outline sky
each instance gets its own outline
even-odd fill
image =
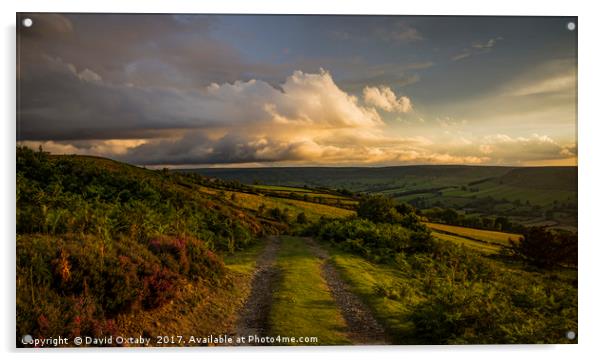
[[[558,17],[297,16],[251,15],[45,14],[19,14],[34,20],[30,28],[19,25],[17,61],[17,143],[59,154],[97,155],[148,167],[368,166],[387,166],[417,164],[450,164],[536,166],[577,164],[577,32],[566,25],[577,18]]]

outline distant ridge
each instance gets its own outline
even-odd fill
[[[523,167],[501,166],[437,165],[410,165],[408,166],[368,167],[289,167],[267,168],[212,168],[182,169],[178,171],[196,173],[211,177],[215,177],[228,180],[237,180],[243,183],[250,184],[256,182],[264,184],[296,186],[304,186],[344,187],[357,191],[363,191],[373,189],[382,189],[388,185],[404,182],[422,183],[445,183],[445,185],[456,185],[477,184],[486,180],[498,180],[502,183],[517,186],[524,186],[530,188],[571,190],[576,190],[576,181],[577,167]]]

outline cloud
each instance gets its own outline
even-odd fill
[[[101,155],[141,165],[171,165],[283,163],[298,164],[390,164],[443,162],[448,163],[480,163],[482,159],[472,156],[456,156],[444,151],[433,152],[431,140],[421,137],[388,136],[386,126],[373,105],[362,105],[357,98],[340,89],[328,71],[309,73],[296,71],[277,87],[260,80],[238,81],[231,83],[214,83],[199,90],[186,90],[113,84],[87,68],[82,69],[60,59],[46,57],[36,72],[29,72],[22,82],[23,91],[27,94],[19,111],[20,124],[19,143],[35,147],[40,144],[51,152]],[[376,87],[375,97],[368,96],[369,101],[386,101],[378,107],[399,111],[408,111],[411,103],[402,97],[397,97],[388,87]]]
[[[499,36],[494,38],[491,38],[484,42],[478,41],[473,42],[470,48],[465,48],[459,53],[455,55],[450,58],[452,61],[456,61],[470,57],[474,55],[478,55],[490,52],[496,45],[499,41],[503,40],[503,37]]]
[[[246,82],[236,82],[232,84],[211,84],[208,88],[208,93],[201,101],[205,105],[205,109],[211,111],[212,119],[220,118],[220,123],[236,121],[245,123],[266,121],[278,124],[294,126],[312,126],[318,128],[370,127],[383,123],[375,109],[359,106],[356,98],[341,90],[334,82],[330,74],[323,70],[319,73],[313,74],[296,71],[280,85],[281,91],[262,81],[253,80]],[[231,109],[233,104],[237,105],[235,110]]]
[[[471,56],[472,53],[468,51],[466,51],[452,57],[451,60],[454,61],[460,60],[468,57]]]
[[[89,69],[81,71],[74,66],[59,59],[46,58],[40,65],[41,74],[30,73],[21,82],[23,103],[19,111],[20,120],[19,139],[26,140],[41,139],[130,138],[137,136],[144,138],[152,137],[150,133],[171,130],[224,127],[243,123],[247,126],[269,122],[282,124],[326,128],[371,126],[383,123],[378,114],[373,108],[359,106],[357,98],[342,91],[334,82],[330,74],[325,71],[315,74],[296,71],[285,80],[278,89],[263,81],[253,80],[219,84],[214,83],[200,90],[182,90],[170,88],[142,87],[107,83]]]
[[[495,38],[491,38],[485,42],[481,42],[477,41],[472,44],[472,47],[476,49],[489,49],[494,47],[498,41],[503,40],[503,37],[499,36]]]
[[[499,164],[512,164],[519,165],[536,164],[537,162],[566,159],[565,160],[575,159],[577,155],[576,144],[559,144],[557,141],[546,135],[533,134],[529,136],[512,137],[505,134],[495,134],[486,136],[469,143],[464,146],[459,146],[452,153],[457,155],[470,154],[477,156],[486,157],[490,159],[490,163]]]
[[[560,145],[549,136],[534,134],[528,137],[512,137],[502,134],[484,137],[481,150],[488,154],[494,154],[497,159],[501,162],[518,162],[526,160],[543,160],[576,157],[576,148],[574,144],[568,145]]]
[[[406,64],[395,63],[377,64],[370,64],[362,60],[353,68],[348,71],[352,78],[347,78],[341,79],[340,83],[347,89],[351,91],[356,91],[360,92],[367,84],[386,84],[390,87],[401,88],[420,82],[420,76],[415,72],[431,68],[435,65],[432,61],[414,62]],[[348,61],[344,66],[349,64]]]
[[[92,155],[110,157],[114,157],[126,154],[129,151],[147,142],[146,140],[138,139],[115,139],[111,140],[77,141],[67,143],[54,141],[22,141],[18,144],[35,149],[41,146],[45,151],[56,154],[73,154]]]
[[[381,86],[379,87],[365,87],[363,91],[364,101],[368,104],[389,112],[395,112],[406,113],[412,111],[412,104],[409,97],[401,96],[398,98],[390,88],[385,86]]]
[[[575,89],[576,81],[576,76],[573,74],[564,74],[540,80],[523,86],[514,90],[510,95],[519,96],[535,95],[542,94],[560,92],[571,89]]]
[[[165,86],[183,89],[204,87],[213,82],[230,82],[249,79],[253,76],[271,76],[282,73],[279,66],[257,63],[246,60],[239,50],[212,36],[220,17],[198,15],[188,16],[178,15],[146,14],[142,16],[127,14],[28,14],[36,24],[30,28],[21,30],[19,62],[22,72],[34,71],[43,56],[63,59],[80,69],[89,69],[108,82],[122,84],[128,83],[139,86]]]
[[[98,82],[102,81],[102,77],[89,69],[88,70],[87,68],[82,71],[78,73],[75,73],[79,79],[84,81],[91,82]],[[73,68],[75,72],[75,68],[73,67]]]
[[[513,96],[552,95],[559,94],[565,94],[574,98],[576,96],[577,76],[577,71],[575,59],[556,59],[539,64],[534,69],[519,75],[515,79],[511,79],[508,83],[503,85],[502,91],[504,95]]]
[[[528,160],[568,159],[577,153],[574,144],[562,143],[568,131],[563,126],[573,127],[574,75],[559,65],[530,67],[528,72],[498,87],[494,95],[470,98],[448,101],[431,91],[438,81],[435,70],[424,83],[411,87],[411,97],[394,93],[421,80],[422,70],[435,66],[428,54],[414,51],[426,45],[423,34],[412,24],[393,17],[343,17],[317,21],[313,34],[344,40],[351,51],[334,55],[311,50],[324,44],[299,45],[294,42],[277,44],[265,51],[227,41],[239,25],[219,16],[194,16],[94,14],[32,14],[35,26],[19,32],[20,49],[17,76],[19,81],[18,142],[58,153],[96,154],[143,165],[212,164],[271,164],[388,165],[422,163],[516,164]],[[493,50],[502,38],[487,38],[471,44],[469,39],[456,60]],[[395,47],[395,56],[376,57],[366,49],[380,51],[384,47]],[[430,105],[424,112],[412,111],[413,101]],[[524,136],[545,129],[550,136]],[[432,114],[451,114],[450,118],[432,118]],[[509,133],[509,140],[490,132]],[[456,135],[461,131],[475,131],[475,135]],[[275,51],[278,61],[267,60]],[[286,57],[281,56],[284,49],[291,49]]]
[[[469,122],[465,119],[459,120],[452,119],[451,117],[440,117],[436,118],[436,120],[437,124],[438,122],[442,128],[449,128],[466,126]]]
[[[422,40],[424,39],[422,34],[414,27],[413,27],[404,21],[397,21],[382,27],[377,27],[374,31],[374,35],[384,41],[391,42],[412,42]]]
[[[45,58],[42,73],[28,73],[22,81],[22,90],[27,94],[19,111],[19,143],[35,147],[40,144],[50,152],[101,155],[140,165],[259,164],[390,165],[423,163],[464,164],[514,164],[534,160],[567,159],[575,156],[575,144],[561,145],[548,136],[537,136],[512,138],[502,134],[457,142],[457,135],[450,139],[437,139],[437,132],[426,137],[402,136],[403,132],[391,132],[376,110],[405,113],[411,110],[410,98],[398,96],[387,86],[365,87],[363,103],[339,87],[329,72],[308,73],[295,71],[276,87],[260,80],[238,81],[231,83],[215,83],[198,90],[182,90],[170,88],[112,84],[87,68],[81,69],[60,59]],[[440,124],[449,128],[460,124],[446,117],[438,119]]]

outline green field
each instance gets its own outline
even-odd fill
[[[259,182],[270,185],[257,186],[261,189],[283,194],[287,192],[310,196],[320,194],[325,203],[334,205],[333,198],[338,196],[317,191],[311,187],[344,188],[354,192],[384,194],[400,202],[406,202],[420,209],[451,208],[468,215],[511,218],[514,223],[525,225],[546,218],[553,228],[561,228],[575,231],[577,222],[577,167],[523,167],[427,165],[372,168],[348,167],[333,168],[327,167],[231,169],[191,169],[183,171],[238,181],[248,184]],[[338,201],[340,205],[354,205],[357,201],[343,198]]]
[[[227,198],[232,200],[232,194],[235,193],[233,203],[243,208],[255,211],[259,209],[262,204],[267,208],[274,208],[287,209],[292,217],[296,217],[299,213],[304,212],[309,220],[318,220],[321,216],[328,217],[347,217],[356,213],[350,210],[339,208],[332,206],[297,200],[244,193],[240,192],[225,192]]]
[[[304,212],[309,221],[314,221],[322,217],[347,217],[356,213],[350,209],[340,208],[335,205],[324,204],[312,202],[311,199],[307,201],[283,197],[271,196],[268,194],[254,194],[242,192],[230,191],[222,191],[224,199],[229,201],[237,206],[247,210],[258,211],[262,205],[267,209],[272,208],[280,208],[282,211],[286,209],[291,217],[296,217],[299,213]],[[199,185],[198,190],[202,193],[213,196],[217,196],[221,193],[217,189]],[[341,196],[341,204],[354,204],[358,202]],[[312,195],[329,196],[333,195],[326,194],[312,193]],[[269,186],[253,186],[264,188]],[[287,187],[277,187],[281,189]]]
[[[441,240],[446,241],[452,242],[458,245],[487,254],[494,254],[499,252],[503,248],[499,245],[496,245],[473,240],[462,237],[456,235],[452,235],[433,231],[432,233],[434,237]]]
[[[267,185],[262,185],[256,184],[252,187],[263,190],[278,191],[296,192],[309,193],[316,193],[316,191],[309,189],[305,188],[291,187],[287,186]]]
[[[470,199],[475,198],[491,197],[495,199],[505,199],[511,202],[518,200],[522,202],[527,202],[543,206],[551,204],[554,200],[561,201],[575,201],[577,194],[576,190],[547,189],[539,189],[535,190],[530,188],[522,187],[511,185],[500,184],[496,181],[490,181],[475,186],[475,191],[462,190],[455,188],[443,191],[443,197],[458,197]]]
[[[504,246],[510,245],[509,240],[518,241],[522,236],[518,234],[507,233],[494,231],[483,230],[465,227],[455,226],[433,223],[425,223],[428,227],[434,230],[471,239],[478,240],[484,242],[498,244]]]
[[[330,193],[319,190],[304,188],[270,185],[253,185],[253,188],[257,189],[269,196],[275,196],[287,198],[291,198],[296,197],[297,199],[302,198],[306,201],[317,203],[327,204],[336,206],[345,205],[355,205],[359,202],[352,198],[340,195]]]

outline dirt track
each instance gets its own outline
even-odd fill
[[[347,335],[354,344],[366,345],[388,344],[384,330],[376,320],[366,305],[352,292],[347,284],[340,276],[334,265],[330,262],[328,253],[311,238],[303,238],[313,254],[322,261],[321,274],[326,283],[335,302],[347,324]],[[257,260],[256,268],[251,285],[251,291],[240,314],[235,333],[240,336],[256,335],[261,336],[267,335],[269,325],[268,321],[271,308],[273,291],[277,283],[280,272],[275,263],[280,246],[280,239],[276,236],[272,236],[267,239],[267,245]]]
[[[236,329],[236,334],[240,336],[254,335],[265,336],[268,328],[268,319],[272,301],[273,288],[278,276],[278,270],[275,265],[275,260],[280,244],[278,237],[272,236],[267,239],[267,243],[264,250],[257,260],[256,268],[251,285],[251,291],[241,311]]]
[[[341,312],[348,326],[348,335],[354,344],[365,345],[387,344],[387,342],[384,330],[376,320],[365,304],[360,300],[358,296],[351,292],[348,285],[340,276],[334,265],[328,261],[328,253],[322,248],[311,238],[305,238],[308,245],[314,254],[319,258],[323,260],[322,269],[322,276],[325,280],[335,301]]]

